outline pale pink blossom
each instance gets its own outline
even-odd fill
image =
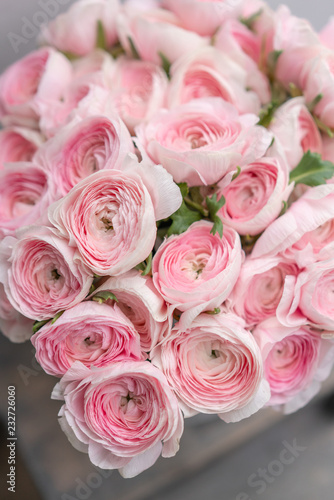
[[[93,274],[80,262],[74,262],[75,249],[68,246],[67,241],[58,236],[51,228],[40,226],[30,226],[20,233],[20,238],[6,237],[0,245],[0,282],[4,284],[5,291],[8,299],[14,308],[26,317],[37,320],[45,320],[53,317],[58,313],[81,302],[88,294],[93,281]]]
[[[4,123],[37,128],[39,118],[47,107],[51,106],[61,98],[66,88],[70,84],[72,77],[72,68],[70,63],[66,57],[50,48],[41,48],[25,57],[12,65],[4,72],[0,78],[0,117]]]
[[[209,39],[203,38],[195,33],[184,29],[178,19],[173,13],[163,9],[145,10],[134,10],[132,4],[129,8],[125,7],[124,11],[117,17],[117,31],[121,43],[128,55],[132,56],[132,48],[129,40],[130,38],[141,59],[145,61],[150,61],[156,64],[162,64],[161,55],[165,56],[172,63],[185,54],[209,44]]]
[[[147,61],[132,60],[124,58],[119,58],[116,63],[110,93],[110,100],[115,109],[126,124],[132,133],[135,126],[151,118],[158,110],[166,105],[166,96],[168,85],[168,80],[165,72],[159,66]]]
[[[215,32],[224,21],[229,18],[236,18],[241,12],[241,8],[244,0],[185,0],[181,1],[177,0],[163,0],[163,6],[164,6],[174,12],[179,18],[184,27],[189,30],[194,31],[203,36],[213,36]]]
[[[245,330],[241,319],[232,314],[221,314],[214,316],[203,314],[197,317],[186,330],[178,325],[172,330],[172,334],[162,343],[155,348],[152,355],[152,361],[165,375],[169,383],[174,389],[180,401],[180,405],[185,417],[190,417],[199,412],[212,414],[216,414],[226,422],[236,422],[248,417],[260,409],[271,398],[268,384],[263,378],[263,365],[260,351],[251,333]]]
[[[257,94],[262,104],[266,104],[270,102],[271,96],[268,77],[259,69],[262,47],[262,38],[249,29],[239,21],[235,19],[228,19],[222,26],[214,38],[214,46],[230,57],[242,67],[247,70],[247,87]]]
[[[280,306],[286,295],[290,298],[293,287],[290,280],[294,281],[301,270],[295,262],[277,256],[257,259],[247,258],[242,266],[239,277],[232,294],[229,299],[230,307],[234,312],[244,319],[248,328],[252,328],[260,322],[272,316],[276,316],[280,310]]]
[[[23,226],[27,226],[39,222],[43,223],[47,220],[46,213],[49,206],[55,199],[52,191],[50,179],[48,173],[35,163],[25,162],[20,162],[16,163],[8,163],[0,173],[0,239],[9,235],[15,236],[15,231]]]
[[[328,377],[334,361],[334,345],[329,341],[321,338],[319,334],[311,329],[303,327],[286,328],[279,324],[276,319],[272,318],[258,325],[254,332],[254,337],[260,347],[263,358],[265,378],[270,383],[271,397],[267,405],[274,406],[286,413],[291,413],[305,406],[320,390],[322,382]]]
[[[12,343],[22,343],[26,341],[31,337],[34,321],[25,317],[18,312],[14,308],[10,303],[5,292],[3,284],[0,282],[0,330]]]
[[[117,305],[110,306],[92,301],[85,301],[65,311],[55,323],[49,322],[34,335],[31,340],[36,350],[36,359],[46,373],[58,377],[63,376],[76,360],[89,367],[105,367],[117,361],[122,361],[127,359],[142,360],[139,336],[133,325],[125,316]]]
[[[236,167],[245,165],[264,155],[269,147],[273,136],[262,127],[256,125],[258,118],[254,115],[239,115],[234,107],[218,98],[194,100],[194,101],[169,111],[163,109],[149,121],[147,125],[143,124],[135,129],[140,144],[155,163],[161,163],[173,176],[175,182],[186,182],[191,186],[204,184],[209,185],[219,181],[229,172],[236,170]]]
[[[95,290],[93,296],[102,292],[108,291],[113,293],[117,299],[117,304],[126,316],[130,319],[140,336],[140,343],[143,351],[148,352],[156,345],[158,344],[168,330],[169,326],[169,317],[167,305],[154,286],[152,278],[148,276],[143,276],[137,271],[133,270],[116,277],[107,279],[104,283]]]
[[[259,96],[254,91],[248,90],[247,86],[249,77],[246,69],[233,60],[233,58],[214,47],[206,47],[199,49],[188,55],[183,56],[174,63],[171,68],[171,79],[168,97],[168,107],[174,107],[186,103],[194,99],[209,97],[219,97],[235,106],[240,113],[251,113],[258,114],[261,107]]]
[[[281,252],[291,256],[291,251],[302,250],[309,242],[316,253],[331,241],[332,229],[332,220],[334,217],[334,186],[330,184],[315,187],[307,191],[304,195],[291,205],[285,214],[280,217],[270,225],[256,243],[252,253],[252,257],[259,258],[268,255],[274,256]]]
[[[211,234],[213,224],[207,221],[193,223],[186,232],[180,235],[169,237],[159,248],[153,259],[153,282],[164,299],[176,309],[183,312],[181,319],[182,325],[188,324],[199,314],[203,311],[209,311],[219,307],[230,294],[237,280],[243,256],[239,235],[231,228],[225,227],[222,239],[218,234]]]
[[[318,128],[312,116],[307,108],[303,97],[298,97],[288,101],[277,109],[269,128],[279,142],[280,146],[282,147],[291,170],[296,167],[306,152],[309,151],[322,154],[322,139]]]
[[[77,248],[76,260],[80,260],[98,275],[119,275],[131,269],[147,258],[153,248],[156,237],[156,221],[167,217],[176,211],[181,203],[181,194],[171,177],[162,167],[143,163],[139,164],[135,156],[129,154],[122,166],[122,170],[106,169],[97,172],[82,180],[63,198],[49,208],[49,218],[51,222],[68,241],[71,248]]]
[[[283,207],[283,203],[287,201],[293,189],[293,184],[289,185],[289,174],[288,167],[284,160],[273,157],[265,157],[261,159],[242,167],[241,172],[236,179],[231,182],[225,187],[221,188],[218,193],[218,198],[224,195],[225,203],[218,213],[223,222],[236,230],[240,235],[255,235],[259,234],[267,228],[280,214]]]
[[[334,17],[331,17],[325,27],[323,28],[319,34],[320,41],[327,47],[332,50],[334,50]]]
[[[41,146],[44,141],[42,135],[35,131],[27,128],[19,127],[11,127],[0,131],[0,171],[4,166],[4,164],[10,162],[27,162],[31,161],[39,146]]]
[[[79,362],[75,363],[56,386],[51,397],[55,399],[62,399],[66,402],[59,412],[61,426],[72,444],[81,451],[88,453],[92,463],[100,468],[111,469],[118,469],[122,476],[127,478],[134,477],[154,464],[160,455],[167,457],[174,456],[179,448],[179,443],[183,430],[183,418],[176,398],[161,371],[145,361],[122,361],[103,368],[90,370]]]
[[[43,26],[40,37],[40,41],[53,46],[57,49],[64,52],[68,52],[79,56],[83,56],[94,50],[97,44],[98,22],[102,23],[106,40],[107,47],[111,47],[117,40],[116,25],[116,18],[120,8],[119,0],[79,0],[69,7],[67,12],[59,15],[47,25]]]
[[[106,168],[112,168],[119,169],[127,154],[134,151],[132,140],[127,128],[116,114],[114,117],[98,116],[88,117],[79,122],[75,120],[63,128],[51,139],[45,143],[34,157],[34,161],[48,171],[58,198],[65,195],[81,180],[93,173]]]

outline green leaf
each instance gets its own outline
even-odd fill
[[[52,319],[51,323],[52,325],[64,314],[65,310],[64,310],[62,311],[61,311],[55,315],[56,316]]]
[[[315,122],[319,129],[321,131],[327,134],[329,138],[334,138],[334,130],[329,127],[322,122],[319,118],[314,116],[314,118]]]
[[[49,318],[48,320],[40,321],[36,321],[33,326],[32,330],[34,334],[36,333],[45,325],[51,320]]]
[[[197,211],[192,210],[188,208],[184,201],[180,207],[171,217],[173,222],[168,231],[167,235],[170,236],[174,234],[180,234],[184,232],[195,222],[201,220],[201,214]]]
[[[108,50],[109,54],[115,59],[125,54],[124,48],[122,46],[119,42],[118,43]]]
[[[106,50],[107,46],[107,42],[104,28],[101,20],[98,20],[97,23],[97,29],[96,48],[99,49]]]
[[[320,154],[309,151],[305,153],[302,159],[296,168],[290,172],[290,182],[295,182],[295,184],[304,184],[312,187],[320,185],[325,184],[327,180],[332,178],[334,174],[334,164],[331,162],[322,160]]]
[[[152,257],[153,259],[152,251],[149,256],[146,260],[146,268],[143,270],[142,275],[144,276],[148,275],[151,271],[152,267]]]
[[[108,291],[100,291],[102,292],[98,292],[92,299],[94,301],[100,303],[98,304],[102,304],[108,300],[113,300],[117,302],[118,302],[118,299],[117,298],[112,292]]]
[[[191,187],[189,190],[189,195],[192,200],[196,203],[200,205],[202,205],[204,198],[201,193],[201,187],[199,186],[194,186],[196,187]]]
[[[70,52],[66,51],[61,51],[61,52],[65,57],[71,61],[77,60],[80,57]]]
[[[139,60],[141,59],[136,47],[131,37],[128,37],[128,40],[129,42],[132,55],[132,56],[134,59]]]
[[[281,50],[275,50],[271,52],[268,55],[266,63],[266,71],[269,79],[272,84],[275,80],[276,69],[278,60],[281,55],[283,51]]]
[[[260,125],[267,128],[271,123],[274,117],[275,112],[278,108],[279,106],[279,102],[277,101],[273,101],[263,108],[260,112],[258,125]]]
[[[211,198],[209,197],[206,198],[206,202],[209,212],[210,216],[212,219],[225,204],[226,201],[223,195],[218,201],[217,198],[217,193],[215,193]]]
[[[232,180],[233,181],[240,175],[241,171],[241,167],[239,166],[237,166],[237,172],[233,175]]]
[[[163,70],[164,70],[168,78],[170,79],[170,73],[171,63],[169,59],[161,52],[158,52],[158,54],[161,60]]]
[[[293,82],[289,83],[289,89],[290,93],[293,98],[302,96],[303,94],[302,90],[298,88]]]
[[[153,256],[152,252],[151,252],[147,259],[146,259],[135,267],[137,270],[142,272],[142,275],[146,276],[147,275],[151,272],[152,266],[152,260]],[[167,228],[165,231],[167,232]]]
[[[285,201],[283,201],[283,204],[282,209],[279,215],[279,217],[280,217],[286,213],[288,206],[287,202]]]
[[[215,315],[220,314],[221,310],[220,308],[216,308],[212,311],[205,311],[205,313],[211,315]]]
[[[209,197],[206,198],[206,202],[209,212],[210,217],[214,224],[211,232],[214,236],[217,232],[219,235],[221,239],[223,235],[223,224],[221,220],[217,214],[221,208],[225,205],[226,200],[223,195],[218,201],[216,192],[211,198]]]
[[[223,224],[219,216],[215,216],[213,219],[214,224],[212,229],[210,233],[214,235],[215,235],[217,232],[222,240],[223,234]]]
[[[243,24],[249,29],[252,30],[254,22],[260,17],[263,12],[263,9],[261,8],[253,14],[246,18],[241,17],[240,22]]]
[[[323,98],[323,94],[318,94],[307,106],[307,107],[311,114],[312,113],[317,105],[322,99]]]
[[[187,196],[189,192],[189,188],[187,184],[188,183],[182,182],[184,183],[179,183],[177,184],[181,192],[181,194],[183,198]]]

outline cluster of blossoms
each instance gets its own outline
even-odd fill
[[[99,467],[119,470],[124,477],[132,477],[151,466],[159,456],[170,457],[178,451],[185,418],[201,413],[217,414],[224,422],[236,422],[269,405],[290,413],[304,406],[317,392],[334,364],[334,21],[318,35],[305,20],[294,17],[284,5],[275,12],[260,0],[126,0],[80,0],[41,30],[41,48],[8,68],[0,79],[0,241],[0,328],[14,343],[31,339],[39,363],[47,373],[60,378],[52,397],[65,401],[59,413],[61,427],[77,449],[89,453],[90,460]]]

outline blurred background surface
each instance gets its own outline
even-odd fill
[[[323,393],[312,403],[295,414],[285,417],[268,409],[238,424],[225,424],[216,417],[202,415],[187,421],[180,451],[174,459],[159,459],[156,465],[136,478],[126,481],[116,472],[100,471],[93,467],[86,456],[73,449],[58,426],[57,418],[60,402],[50,400],[50,393],[57,380],[44,374],[37,364],[30,344],[14,345],[0,335],[0,377],[1,499],[13,498],[23,500],[168,500],[332,500],[334,495],[334,400],[332,393],[334,378],[328,381]],[[0,0],[0,71],[35,48],[35,31],[15,52],[10,41],[9,33],[20,35],[24,24],[28,24],[41,9],[39,0]],[[17,491],[15,495],[8,492],[6,482],[8,450],[6,446],[7,390],[8,385],[16,385],[17,409],[18,460],[16,464]],[[295,14],[309,19],[316,28],[320,29],[334,13],[334,4],[330,1],[306,2],[302,0],[291,0],[286,3]],[[278,464],[281,451],[295,445],[295,459],[283,467]],[[73,1],[62,0],[63,6],[59,6],[59,12],[66,9]],[[282,2],[270,0],[269,4],[274,8]]]

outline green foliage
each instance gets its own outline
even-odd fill
[[[217,214],[221,208],[225,205],[226,199],[222,196],[218,201],[217,198],[217,194],[214,194],[211,198],[209,197],[206,198],[206,202],[209,212],[210,218],[213,222],[214,224],[211,232],[214,236],[217,232],[219,235],[221,239],[223,235],[223,224],[221,220]]]
[[[171,63],[167,57],[162,52],[158,52],[158,54],[161,60],[163,70],[164,70],[168,78],[170,79],[170,73]]]
[[[202,217],[200,213],[187,207],[186,203],[183,201],[179,209],[171,216],[172,224],[169,229],[167,233],[168,237],[174,234],[180,234],[184,232],[195,222],[199,221]]]
[[[303,158],[295,169],[291,171],[290,176],[290,182],[295,182],[295,184],[304,184],[312,187],[320,185],[325,184],[327,180],[332,178],[334,174],[334,164],[331,162],[322,160],[320,154],[309,151],[304,154]]]
[[[102,292],[98,292],[92,299],[94,301],[100,303],[98,304],[102,304],[108,300],[112,300],[118,302],[118,300],[117,298],[112,292],[108,291],[100,291]]]
[[[106,50],[107,48],[107,42],[104,28],[101,20],[98,20],[97,23],[97,29],[96,48],[99,49]]]
[[[249,29],[252,30],[254,22],[262,15],[263,11],[263,9],[261,8],[253,14],[246,18],[241,17],[240,22],[243,24]]]
[[[136,60],[140,60],[140,56],[131,37],[128,37],[128,40],[129,42],[132,55],[132,57]]]

